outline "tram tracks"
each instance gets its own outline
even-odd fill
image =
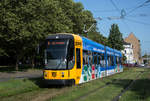
[[[43,95],[44,94],[39,94],[38,97],[37,97],[34,99],[30,101],[44,101],[48,99],[52,100],[54,98],[58,95],[62,94],[71,90],[72,90],[72,87],[66,87],[58,89],[53,92],[51,92],[51,90],[48,91],[52,93],[48,93]],[[87,95],[89,95],[93,93],[99,89],[101,89],[108,85],[109,85],[113,82],[116,81],[114,80],[115,81],[110,81],[112,80],[110,79],[114,77],[112,75],[112,77],[110,76],[110,77],[105,77],[104,79],[106,78],[108,81],[105,82],[105,80],[103,80],[101,81],[105,83],[105,85],[104,86],[100,86],[94,89],[89,92],[85,93],[83,96],[77,97],[78,98],[73,101],[79,101],[77,100],[81,99]],[[123,75],[123,77],[128,73],[124,73],[121,77],[119,75],[121,74],[115,74],[114,76],[118,76],[116,77],[115,77],[117,81],[117,79],[123,78],[122,77]],[[77,85],[76,87],[79,86],[81,85]],[[80,84],[83,85],[85,84]],[[101,77],[100,79],[102,79]],[[44,95],[44,99],[43,97]]]
[[[136,82],[139,78],[144,72],[142,71],[138,74],[137,74],[136,78],[127,84],[127,86],[122,90],[121,91],[116,97],[113,97],[115,98],[111,100],[113,101],[119,101],[119,100],[124,93],[134,84],[136,83]]]
[[[120,77],[114,78],[113,77],[112,81],[105,82],[105,85],[98,87],[90,91],[79,97],[74,100],[75,101],[80,101],[86,99],[86,98],[94,93],[95,93],[100,90],[104,88],[104,89],[112,84],[116,83],[117,82],[122,79],[126,79],[130,78],[130,76],[134,75],[132,74],[128,75],[128,73],[123,73],[125,74]],[[128,86],[129,85],[125,85],[124,89],[125,87],[125,90]],[[132,80],[128,83],[132,83],[134,81]],[[138,75],[139,76],[141,73],[138,74]],[[137,77],[136,75],[135,78]],[[123,89],[122,92],[124,91]],[[116,101],[118,100],[113,100]],[[127,76],[126,77],[126,75],[127,75]],[[119,98],[119,95],[118,96]],[[116,96],[116,98],[117,98],[117,97]]]
[[[101,92],[104,90],[106,91],[106,89],[111,88],[112,85],[117,85],[119,84],[121,80],[127,80],[128,82],[121,85],[122,87],[122,89],[117,93],[115,94],[118,96],[112,96],[115,98],[111,101],[119,101],[114,99],[123,95],[126,91],[125,89],[130,88],[129,85],[134,81],[133,85],[134,84],[142,72],[138,71],[128,70],[130,71],[125,71],[119,74],[117,74],[107,77],[103,78],[99,78],[103,80],[97,80],[87,83],[71,87],[58,87],[42,88],[38,91],[35,92],[37,93],[28,92],[17,95],[16,96],[21,96],[26,100],[21,100],[24,101],[48,101],[54,100],[55,101],[55,98],[59,98],[60,94],[62,96],[64,96],[64,94],[68,95],[66,97],[70,96],[70,98],[64,98],[69,100],[65,100],[67,101],[77,101],[86,100],[88,97]],[[82,90],[80,89],[85,90],[85,91],[77,95],[73,95],[76,94],[73,92],[78,92]],[[7,101],[7,98],[6,100],[3,101]],[[88,90],[85,89],[88,88]],[[25,97],[29,96],[28,97],[28,98]],[[15,99],[19,99],[19,97],[18,98]],[[32,94],[31,96],[29,95]],[[96,87],[95,85],[96,83]]]
[[[52,98],[56,96],[64,93],[68,91],[69,88],[67,87],[63,87],[65,88],[61,88],[56,90],[57,89],[51,90],[53,89],[46,91],[48,92],[45,92],[41,94],[40,93],[36,96],[38,97],[36,97],[30,101],[47,101],[48,99],[52,100]]]
[[[43,101],[47,99],[52,99],[56,97],[58,95],[63,94],[63,93],[68,91],[71,90],[72,87],[67,88],[69,87],[63,87],[65,88],[61,88],[61,89],[54,92],[50,94],[46,94],[44,99],[41,97],[40,96],[33,100],[32,101]],[[88,93],[88,95],[95,92],[97,89],[101,89],[115,81],[115,80],[113,81],[111,81],[111,78],[114,78],[112,77],[105,77],[104,80],[105,78],[109,81],[106,81],[106,82],[102,80],[102,82],[105,82],[105,85],[103,86],[101,86],[90,91],[91,92],[86,93],[82,96],[81,97],[81,98],[87,95]],[[117,80],[118,79],[123,78],[119,76],[121,74],[115,74],[114,76],[115,76],[119,75],[118,76],[116,79]],[[75,100],[73,101],[79,101],[77,99],[80,99],[80,97],[78,98]],[[121,76],[124,76],[128,73],[125,73]],[[100,79],[102,79],[101,77]],[[82,83],[81,85],[83,85]],[[78,84],[77,86],[79,86]],[[65,91],[64,92],[64,90],[65,90]],[[39,100],[39,99],[40,99],[41,100]],[[110,78],[110,79],[109,79],[109,78]]]

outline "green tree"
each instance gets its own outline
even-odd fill
[[[96,42],[107,46],[108,44],[108,39],[101,34],[99,33],[101,32],[93,31],[88,33],[88,38]]]
[[[70,22],[67,26],[72,29],[70,32],[76,34],[85,35],[84,30],[83,32],[84,28],[84,25],[87,25],[85,26],[90,27],[95,21],[91,12],[87,10],[84,10],[84,8],[82,4],[83,3],[78,2],[74,3],[76,2],[73,2],[73,0],[56,0],[60,3],[59,4],[62,9],[64,13],[67,17],[67,19],[71,20],[71,24]]]
[[[123,40],[122,33],[121,33],[117,24],[113,24],[112,26],[111,24],[111,27],[109,35],[108,40],[110,47],[111,47],[118,50],[123,50],[124,49],[123,44]]]
[[[143,60],[144,64],[148,64],[148,58],[150,58],[150,55],[149,55],[146,53],[141,57],[144,58],[144,62]]]
[[[36,50],[39,43],[49,34],[61,33],[66,32],[72,33],[79,34],[86,36],[86,35],[83,30],[85,24],[88,29],[93,23],[97,23],[96,22],[91,12],[87,10],[84,10],[84,8],[82,4],[78,2],[77,3],[72,0],[1,0],[0,3],[0,44],[1,42],[0,49],[0,58],[2,55],[2,57],[6,56],[11,57],[16,60],[16,70],[18,70],[18,64],[20,60],[24,59],[29,57],[31,60],[34,68],[34,60],[37,54],[36,55]],[[100,42],[104,42],[106,38],[102,36],[98,31],[97,33],[96,25],[89,34],[89,38],[90,38],[95,41]]]
[[[38,8],[40,4],[34,0],[28,0],[30,1],[22,0],[3,0],[0,2],[2,9],[0,10],[1,14],[1,17],[0,22],[2,22],[0,26],[1,33],[0,33],[2,37],[0,38],[3,39],[3,43],[5,47],[2,48],[4,48],[6,53],[11,57],[14,57],[16,60],[16,70],[18,70],[18,64],[21,58],[23,58],[26,53],[27,52],[35,47],[39,40],[43,38],[43,34],[46,27],[46,23],[40,17],[42,16],[38,16],[37,8]]]
[[[69,25],[71,21],[67,19],[61,8],[60,8],[58,4],[59,3],[54,0],[7,0],[4,0],[0,1],[0,13],[1,11],[0,18],[0,37],[2,45],[0,48],[1,50],[1,54],[6,53],[11,57],[14,57],[16,60],[16,70],[18,70],[18,64],[21,59],[25,56],[25,54],[29,53],[30,57],[34,58],[35,56],[35,50],[39,42],[44,39],[45,36],[49,33],[66,32],[70,30],[67,25],[68,23]]]

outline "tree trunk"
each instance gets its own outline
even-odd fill
[[[16,70],[17,72],[19,68],[18,67],[19,60],[17,56],[16,65]]]
[[[34,59],[35,58],[32,58],[32,68],[33,70],[35,66]]]

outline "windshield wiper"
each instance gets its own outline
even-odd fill
[[[57,65],[56,69],[61,69],[63,67],[59,68],[61,64],[62,66],[63,63],[66,64],[66,59],[62,59],[61,57],[60,63]],[[65,68],[66,68],[66,67],[65,66]]]

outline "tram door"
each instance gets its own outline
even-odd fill
[[[81,71],[82,68],[81,67],[81,60],[82,62],[81,57],[81,48],[76,48],[76,83],[79,83],[80,78],[81,74],[82,69]]]

